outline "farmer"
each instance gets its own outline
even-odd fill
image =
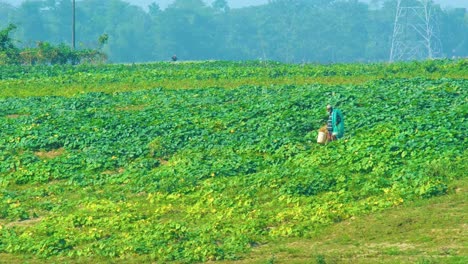
[[[327,106],[327,111],[329,114],[329,116],[327,124],[328,136],[328,140],[331,141],[341,138],[344,134],[344,118],[340,110],[338,109],[334,109],[329,103]]]

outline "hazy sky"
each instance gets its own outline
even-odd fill
[[[252,5],[257,5],[264,4],[268,2],[268,0],[227,0],[231,8],[237,8]],[[124,0],[126,1],[140,6],[147,7],[150,3],[155,2],[159,4],[163,8],[164,8],[175,0]],[[468,0],[435,0],[433,1],[440,4],[444,7],[463,7],[468,8]],[[26,0],[0,0],[0,2],[5,2],[17,5]],[[210,3],[214,0],[205,0],[206,3]],[[359,0],[365,2],[370,2],[373,0]]]

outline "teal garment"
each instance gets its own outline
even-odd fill
[[[333,135],[337,136],[335,137],[338,138],[342,138],[344,135],[344,119],[343,115],[339,109],[333,109],[332,115],[332,119]],[[337,125],[337,121],[341,121],[338,123]]]

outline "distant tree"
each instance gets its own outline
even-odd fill
[[[333,38],[329,38],[329,42],[333,45],[332,62],[343,62],[364,61],[365,59],[366,46],[368,42],[367,24],[369,23],[368,10],[368,6],[355,0],[354,1],[342,2],[338,1],[332,4],[332,5],[328,11],[329,16],[333,17],[333,21],[330,21],[329,26],[333,28],[334,34]]]
[[[260,20],[262,16],[259,14],[263,8],[258,6],[239,10],[234,9],[229,12],[218,17],[215,24],[219,27],[218,34],[222,39],[216,47],[221,59],[234,60],[257,59],[264,56],[264,49],[263,49],[265,41],[262,41],[262,36],[259,32],[261,27]]]
[[[208,8],[202,0],[177,0],[166,9],[156,22],[158,25],[158,34],[156,42],[158,43],[161,54],[166,54],[176,52],[180,57],[187,58],[194,60],[198,60],[209,59],[213,57],[213,51],[215,50],[214,31],[212,30],[215,26],[212,19],[213,16],[211,8]]]
[[[109,38],[108,34],[102,34],[98,39],[99,49],[103,49],[101,48],[107,43]]]
[[[169,7],[169,8],[184,9],[198,10],[198,9],[206,7],[206,4],[202,1],[204,0],[175,0]]]
[[[11,24],[4,29],[0,30],[0,65],[13,64],[47,64],[74,64],[82,62],[87,62],[96,63],[105,61],[107,57],[104,53],[99,50],[87,49],[73,51],[70,46],[62,43],[57,46],[45,41],[38,41],[36,47],[29,47],[21,49],[15,46],[13,40],[10,35],[16,28],[15,24]],[[107,37],[104,33],[98,41],[103,44],[107,42]]]
[[[227,0],[175,0],[165,9],[161,9],[156,0],[144,10],[123,0],[80,0],[77,5],[76,13],[77,19],[76,30],[79,47],[87,61],[93,62],[99,60],[92,51],[105,52],[113,62],[128,62],[166,60],[175,53],[185,60],[203,60],[208,59],[241,60],[261,59],[289,62],[327,62],[379,61],[388,60],[396,8],[396,0],[375,0],[369,5],[357,0],[269,0],[267,4],[234,9],[230,9]],[[19,27],[13,32],[9,31],[8,37],[12,36],[22,41],[16,43],[27,63],[39,63],[39,47],[34,44],[42,41],[42,52],[46,53],[47,43],[54,48],[62,47],[60,52],[55,50],[57,54],[67,53],[61,43],[69,43],[71,34],[70,29],[70,18],[71,0],[58,0],[26,1],[16,8],[0,2],[0,28],[6,27],[11,21]],[[440,29],[439,38],[443,48],[443,54],[450,57],[468,56],[468,15],[464,9],[437,9]],[[19,57],[11,48],[9,58]],[[3,61],[6,61],[6,52],[2,51]],[[204,2],[211,2],[210,7]]]
[[[230,9],[230,8],[226,0],[215,0],[212,4],[213,9],[217,12],[222,13],[228,12]]]
[[[96,43],[92,41],[98,39],[104,31],[108,36],[109,41],[106,45],[102,47],[102,51],[109,55],[110,60],[114,62],[130,62],[147,61],[152,59],[150,55],[152,51],[153,47],[151,39],[153,38],[152,26],[152,18],[141,8],[120,0],[111,0],[107,1],[97,0],[82,0],[77,7],[77,34],[80,39],[88,40],[90,42],[84,43],[83,47],[95,47]]]
[[[14,31],[17,27],[13,24],[9,24],[6,28],[0,31],[0,65],[5,64],[15,64],[19,62],[19,49],[14,45],[14,41],[11,37],[10,35],[12,31]]]
[[[4,3],[0,1],[0,28],[8,25],[11,21],[12,17],[14,17],[15,12],[15,8],[11,5],[7,3]]]
[[[444,55],[448,57],[460,57],[468,55],[468,14],[465,9],[461,8],[457,9],[451,9],[439,15],[440,34],[439,39],[441,43]]]
[[[71,43],[71,29],[70,25],[71,21],[70,12],[72,9],[72,4],[71,0],[50,0],[44,2],[41,8],[41,15],[44,26],[44,31],[46,34],[41,40],[46,40],[52,43]]]
[[[32,44],[39,40],[43,40],[47,39],[51,37],[45,27],[50,26],[47,22],[44,17],[45,13],[45,4],[48,2],[38,1],[25,1],[18,7],[17,14],[16,22],[19,27],[19,32],[18,36],[22,41],[24,45]]]
[[[162,12],[160,6],[156,3],[155,2],[151,3],[148,7],[148,10],[149,14],[151,17],[155,17],[159,15]]]
[[[10,36],[10,33],[16,29],[18,27],[17,26],[13,24],[9,24],[6,28],[0,31],[0,51],[5,51],[7,50],[16,48],[13,42],[13,40]]]
[[[393,32],[393,27],[395,16],[395,6],[391,5],[392,6],[387,5],[387,4],[378,9],[370,9],[368,12],[368,22],[366,25],[368,36],[368,40],[366,43],[365,58],[369,61],[388,61],[390,49],[391,39]]]

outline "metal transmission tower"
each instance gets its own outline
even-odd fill
[[[397,0],[396,14],[395,19],[390,54],[390,62],[406,60],[418,60],[438,57],[441,50],[441,43],[438,37],[438,27],[434,8],[432,0]]]

